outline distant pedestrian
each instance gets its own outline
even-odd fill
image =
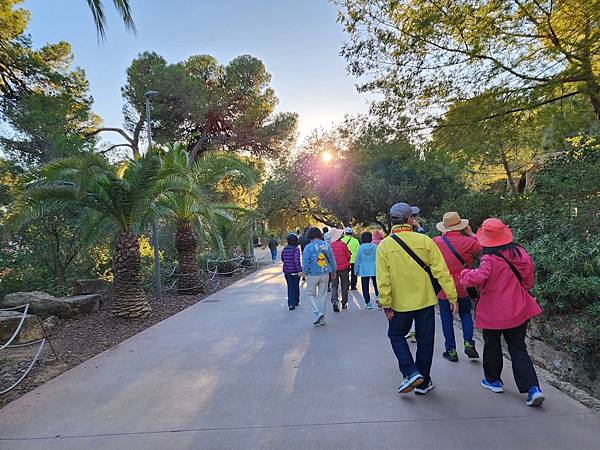
[[[342,240],[348,247],[351,253],[351,257],[350,280],[350,290],[357,290],[357,283],[358,279],[354,272],[354,268],[356,257],[360,243],[353,235],[353,229],[350,227],[345,227],[345,234]]]
[[[299,237],[299,241],[300,247],[302,252],[304,252],[305,247],[310,243],[310,240],[307,235],[308,233],[309,228],[305,228],[303,231],[303,232]]]
[[[398,389],[398,393],[407,393],[414,390],[416,394],[424,395],[434,388],[430,375],[434,349],[436,292],[443,288],[448,296],[453,312],[457,309],[457,298],[454,283],[442,256],[438,248],[428,236],[413,231],[413,215],[419,210],[404,203],[397,203],[390,209],[390,218],[393,225],[390,236],[384,239],[377,247],[376,269],[379,292],[379,301],[385,309],[385,314],[389,321],[388,335],[404,379]],[[406,336],[414,319],[417,343],[416,363],[406,341]]]
[[[341,239],[343,235],[343,231],[334,227],[330,232],[331,242],[330,246],[334,255],[336,263],[336,272],[331,284],[331,300],[334,312],[340,312],[339,292],[341,289],[341,309],[348,309],[349,275],[351,254],[346,244]]]
[[[277,239],[276,239],[274,235],[271,235],[271,237],[268,243],[268,245],[271,255],[272,260],[272,264],[276,264],[275,263],[277,259],[277,252],[279,243]]]
[[[294,310],[299,305],[300,295],[300,290],[299,285],[302,272],[301,259],[301,253],[299,247],[298,237],[294,233],[289,233],[287,237],[287,246],[281,251],[281,259],[283,263],[283,270],[287,285],[287,292],[288,306],[290,311]]]
[[[331,242],[330,231],[328,227],[326,226],[322,228],[323,234],[323,239],[326,243],[330,244]]]
[[[355,274],[361,278],[361,286],[366,309],[373,309],[370,296],[370,282],[372,281],[375,293],[376,301],[379,294],[376,278],[376,256],[377,246],[371,242],[373,237],[371,232],[364,232],[361,236],[361,244],[358,250],[354,268]]]
[[[372,232],[372,243],[376,245],[378,245],[385,237],[384,233],[380,230],[378,229]]]
[[[482,250],[476,236],[472,231],[467,219],[462,219],[457,212],[448,212],[443,215],[443,220],[437,224],[436,228],[444,234],[433,239],[443,256],[454,281],[458,296],[459,314],[462,327],[464,351],[469,358],[479,358],[473,337],[472,301],[476,300],[477,296],[476,292],[469,293],[465,287],[460,283],[460,274],[463,269],[472,267],[475,258]],[[446,296],[443,290],[437,294],[442,328],[445,339],[445,350],[443,357],[452,362],[458,362],[454,329],[453,316]]]
[[[307,279],[307,296],[311,303],[313,308],[314,326],[321,326],[325,325],[326,302],[328,282],[335,272],[336,268],[335,258],[329,245],[322,240],[322,234],[320,229],[313,227],[308,230],[307,236],[311,242],[305,248],[302,254],[302,266]]]
[[[545,398],[540,388],[536,372],[527,350],[525,339],[529,320],[543,311],[529,292],[534,286],[534,266],[531,258],[523,247],[513,242],[513,236],[510,228],[499,219],[489,218],[484,221],[476,234],[483,249],[479,269],[466,269],[461,272],[460,282],[466,287],[479,286],[480,296],[476,312],[476,326],[483,330],[484,345],[483,354],[483,366],[485,378],[480,382],[483,387],[497,393],[503,392],[503,382],[501,378],[503,363],[501,337],[504,337],[511,359],[514,378],[520,393],[528,393],[526,402],[527,406],[541,406]]]

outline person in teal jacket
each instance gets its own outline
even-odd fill
[[[377,245],[372,243],[372,233],[368,232],[364,232],[361,236],[361,244],[358,249],[354,266],[354,271],[355,275],[361,277],[361,286],[363,295],[365,302],[366,309],[373,309],[370,297],[369,289],[371,280],[373,283],[376,299],[379,296],[376,279],[376,257]]]
[[[330,278],[336,274],[336,263],[335,258],[329,244],[322,240],[322,233],[319,228],[313,227],[308,230],[308,238],[311,240],[302,253],[302,267],[307,279],[307,296],[313,306],[314,326],[321,326],[325,325],[326,300]]]

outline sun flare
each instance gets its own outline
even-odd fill
[[[322,154],[322,160],[325,162],[329,162],[333,159],[333,155],[328,151],[324,151]]]

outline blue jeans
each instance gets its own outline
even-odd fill
[[[394,352],[398,360],[400,372],[406,378],[418,371],[423,377],[426,385],[431,380],[430,373],[432,363],[434,346],[435,326],[435,310],[433,305],[420,310],[405,312],[394,312],[394,316],[389,323],[388,335]],[[405,337],[410,330],[414,319],[417,343],[416,361],[414,360]]]
[[[300,278],[298,274],[285,273],[284,275],[286,280],[287,286],[287,290],[288,306],[298,306],[300,297],[300,287],[299,289]]]
[[[275,247],[274,249],[270,249],[272,260],[272,262],[276,262],[277,256],[277,250]]]
[[[438,299],[442,328],[445,339],[445,345],[446,351],[456,350],[455,336],[453,322],[453,317],[448,300]],[[459,311],[459,316],[461,320],[463,336],[463,340],[473,345],[475,345],[473,338],[473,319],[471,313],[472,304],[470,297],[458,299]]]

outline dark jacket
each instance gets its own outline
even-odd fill
[[[299,241],[302,252],[305,248],[310,242],[310,241],[307,236],[303,234],[299,237]]]

